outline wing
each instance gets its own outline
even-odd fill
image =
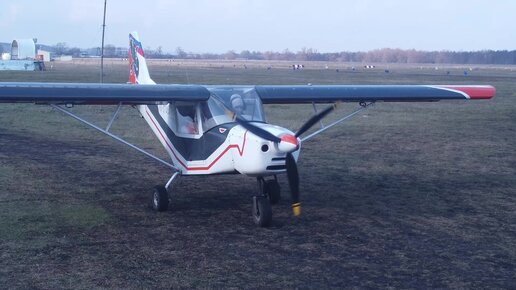
[[[403,102],[433,101],[459,99],[489,99],[494,97],[496,91],[494,87],[487,85],[464,86],[448,85],[320,85],[288,86],[275,85],[277,86],[256,86],[256,90],[261,99],[264,104],[274,104],[311,103],[338,102],[336,101],[349,102],[371,102],[380,101]]]
[[[210,91],[203,85],[151,85],[72,83],[12,83],[0,83],[0,103],[29,103],[52,104],[156,104],[172,101],[203,101],[209,99]],[[489,99],[493,97],[496,91],[494,87],[486,85],[468,86],[438,85],[303,85],[290,86],[286,85],[259,85],[254,88],[264,104],[282,103],[289,104],[295,103],[354,102],[368,102],[381,101],[402,102],[433,101],[459,99]]]
[[[207,100],[211,94],[204,86],[190,85],[142,85],[120,84],[50,83],[21,83],[0,83],[0,103],[29,103],[52,104],[116,104],[120,103],[127,104],[157,104],[170,101],[200,101]]]

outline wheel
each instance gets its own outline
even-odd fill
[[[272,211],[271,206],[266,196],[257,196],[253,198],[253,217],[255,224],[261,227],[265,227],[269,226],[272,220]]]
[[[152,206],[154,210],[159,211],[165,211],[168,209],[169,201],[168,193],[165,187],[160,185],[159,185],[154,188],[154,189],[152,201]]]
[[[270,204],[274,205],[278,203],[279,202],[281,198],[281,194],[280,193],[281,191],[279,183],[275,180],[266,180],[264,186],[265,193],[269,200]]]

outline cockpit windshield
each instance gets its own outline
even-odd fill
[[[261,101],[253,87],[206,87],[212,94],[208,101],[201,103],[201,112],[203,116],[203,131],[206,131],[216,126],[226,123],[233,122],[234,118],[234,111],[240,118],[249,121],[265,122]]]
[[[202,102],[201,104],[202,124],[204,133],[205,132],[216,126],[221,125],[227,123],[233,122],[233,113],[224,106],[221,101],[212,96],[205,102]]]

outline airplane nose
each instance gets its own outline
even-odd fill
[[[293,135],[285,134],[280,137],[280,141],[278,144],[278,148],[281,152],[288,153],[292,152],[298,149],[299,149],[299,143],[297,138]]]

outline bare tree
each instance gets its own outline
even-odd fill
[[[238,55],[237,54],[235,51],[231,50],[227,52],[226,52],[224,56],[225,59],[228,60],[232,60],[236,59]]]
[[[106,45],[104,48],[104,56],[109,57],[115,57],[116,55],[116,47],[113,45]]]
[[[180,47],[177,47],[176,49],[176,53],[178,58],[186,58],[188,54]]]
[[[156,57],[161,58],[163,55],[163,51],[162,46],[158,46],[158,47],[155,52]]]
[[[67,53],[68,48],[67,44],[64,42],[60,42],[55,45],[54,44],[54,48],[56,55],[63,55]]]

